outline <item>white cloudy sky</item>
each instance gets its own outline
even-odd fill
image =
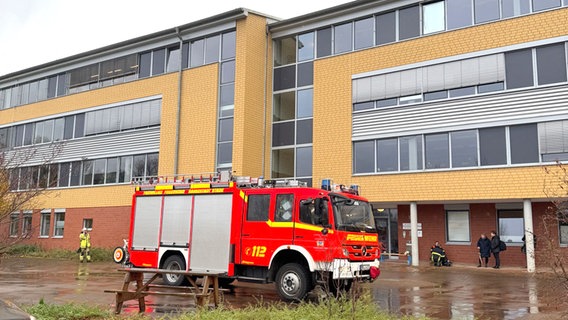
[[[145,0],[0,0],[0,75],[2,75],[89,50],[187,23],[240,7],[243,7],[281,18],[289,18],[344,3],[349,0],[287,0],[283,1],[265,0],[163,0],[159,1]]]

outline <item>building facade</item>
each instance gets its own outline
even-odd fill
[[[542,219],[553,211],[552,200],[565,196],[558,187],[556,161],[568,161],[568,81],[567,76],[568,0],[506,0],[378,1],[360,0],[286,20],[279,20],[241,8],[217,16],[0,77],[0,142],[7,155],[27,161],[11,172],[11,189],[24,190],[36,185],[49,187],[39,206],[15,213],[8,234],[28,233],[31,241],[46,247],[75,248],[76,235],[83,226],[92,227],[93,244],[108,247],[119,245],[128,232],[131,178],[232,169],[237,175],[292,178],[317,186],[324,177],[339,183],[360,185],[362,194],[373,203],[385,250],[390,253],[412,252],[413,264],[429,259],[429,250],[434,241],[440,241],[453,261],[476,264],[478,235],[496,230],[510,248],[502,257],[502,265],[526,267],[531,271],[544,260],[543,244],[527,241],[528,256],[521,252],[522,239],[551,229],[556,245],[563,251],[568,244],[568,223],[545,224]],[[41,162],[52,154],[48,164]]]

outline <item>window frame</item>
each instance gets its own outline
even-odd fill
[[[469,209],[467,210],[446,210],[445,218],[446,228],[446,238],[447,242],[460,243],[467,243],[471,242],[471,214]],[[466,219],[467,228],[466,226],[463,231],[467,230],[467,240],[452,238],[453,230],[450,230],[450,214],[466,214],[467,221]],[[456,226],[464,223],[464,221],[457,221]]]
[[[520,239],[524,236],[525,224],[524,217],[524,213],[522,209],[499,209],[497,212],[497,224],[498,234],[500,238],[500,240],[505,242],[508,243],[518,244],[522,244],[524,242]],[[501,220],[504,219],[519,219],[518,217],[510,217],[502,218],[501,215],[507,213],[515,213],[520,215],[520,219],[522,219],[523,222],[522,231],[521,235],[518,235],[519,239],[518,241],[513,241],[510,237],[512,236],[508,235],[503,235],[502,229],[501,226]]]
[[[65,213],[65,211],[63,210],[56,210],[54,213],[53,234],[53,238],[63,238],[64,236]],[[62,224],[60,225],[62,226],[58,226],[58,223]]]
[[[39,238],[47,238],[50,236],[51,228],[51,217],[52,213],[50,209],[49,211],[42,211],[40,214],[40,231]]]

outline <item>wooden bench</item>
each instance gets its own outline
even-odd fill
[[[125,268],[117,270],[125,273],[122,289],[116,290],[104,290],[105,293],[116,293],[116,306],[115,313],[119,315],[125,301],[138,300],[139,308],[139,312],[144,312],[146,308],[144,298],[149,295],[188,297],[194,298],[197,306],[202,307],[209,303],[209,299],[212,294],[215,307],[219,306],[219,291],[220,293],[218,278],[223,274],[209,273],[201,273],[189,271],[141,268]],[[151,283],[163,274],[177,274],[183,276],[189,281],[190,285],[177,287]],[[204,277],[200,287],[195,280],[196,277]],[[144,274],[152,274],[149,280],[144,281]],[[154,289],[166,289],[176,292],[160,291],[154,291]],[[131,283],[135,283],[135,290],[130,290]]]

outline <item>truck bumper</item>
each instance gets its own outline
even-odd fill
[[[373,261],[357,262],[351,262],[346,259],[334,259],[332,269],[333,275],[333,279],[351,279],[356,278],[356,279],[372,281],[377,277],[371,277],[371,268],[378,270],[380,266],[380,262],[377,258]]]

